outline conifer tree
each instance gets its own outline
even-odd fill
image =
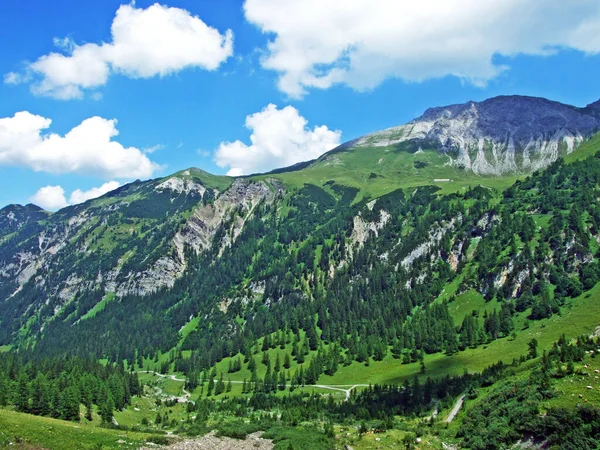
[[[29,385],[27,377],[24,371],[19,377],[18,381],[18,385],[16,394],[15,403],[16,410],[20,412],[29,412],[30,408],[29,401]]]

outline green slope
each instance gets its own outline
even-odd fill
[[[84,421],[77,423],[36,416],[0,409],[0,448],[35,449],[61,450],[68,449],[96,450],[101,449],[131,449],[138,448],[149,439],[152,439],[151,435],[143,433],[102,428]]]
[[[395,146],[387,147],[361,147],[329,152],[307,167],[300,170],[270,175],[258,175],[254,179],[263,179],[269,177],[281,179],[286,185],[298,188],[306,183],[310,183],[321,186],[332,180],[337,184],[358,188],[362,197],[376,198],[400,188],[409,188],[427,185],[435,185],[441,188],[440,193],[449,193],[466,190],[470,186],[482,185],[493,188],[507,188],[519,177],[515,175],[499,177],[483,177],[466,170],[446,165],[450,159],[437,149],[424,149],[420,151],[413,147],[411,143],[404,143]]]

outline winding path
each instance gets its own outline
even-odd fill
[[[155,372],[151,372],[143,370],[138,370],[137,373],[152,374],[160,378],[167,378],[173,381],[185,383],[187,380],[178,378],[174,375],[166,375]],[[194,403],[191,399],[191,393],[184,388],[182,388],[184,395],[179,397],[175,396],[170,396],[169,399],[177,399],[178,403],[185,403],[189,402]]]
[[[312,384],[310,385],[304,385],[301,387],[309,387],[339,391],[345,394],[345,401],[349,400],[351,395],[351,391],[358,387],[368,387],[368,384],[340,385],[332,385]],[[186,380],[178,378],[174,375],[166,375],[155,372],[143,370],[138,370],[137,373],[143,373],[152,374],[155,376],[162,378],[168,378],[173,381],[186,383]],[[183,388],[184,396],[178,397],[172,396],[172,398],[177,398],[180,403],[190,402],[191,393]],[[243,381],[233,381],[232,379],[231,384],[243,384]],[[220,381],[216,379],[213,381],[217,382]],[[289,387],[289,383],[284,386]],[[343,389],[348,386],[350,387],[347,389]]]
[[[462,406],[464,401],[465,396],[463,393],[457,400],[452,410],[448,416],[445,420],[446,424],[452,422]]]

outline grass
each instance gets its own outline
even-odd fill
[[[141,367],[136,364],[137,370],[146,370],[151,372],[154,371],[159,371],[161,367],[162,363],[163,363],[169,360],[169,352],[162,353],[159,351],[158,359],[155,362],[154,358],[143,358],[143,364]]]
[[[545,408],[554,407],[576,407],[581,404],[588,403],[595,405],[600,405],[600,373],[595,373],[596,370],[600,371],[600,357],[593,358],[587,355],[583,363],[575,364],[575,373],[555,381],[555,386],[558,395],[544,403]],[[593,389],[588,389],[589,385]]]
[[[80,321],[95,317],[99,312],[103,311],[107,304],[115,298],[115,294],[111,292],[105,295],[100,302],[96,303],[89,311],[80,318]]]
[[[600,133],[597,133],[588,140],[581,144],[575,151],[568,155],[564,157],[565,162],[569,163],[585,159],[589,157],[593,156],[597,153],[600,148]]]
[[[138,448],[150,435],[145,433],[133,432],[100,428],[95,425],[84,420],[80,422],[68,422],[45,417],[41,417],[0,409],[0,448],[43,449],[55,450],[70,449],[115,449]]]
[[[263,436],[266,439],[272,439],[275,444],[275,450],[286,450],[290,448],[318,450],[328,450],[332,448],[333,444],[332,440],[328,438],[321,432],[315,428],[302,426],[293,428],[284,426],[274,426],[265,432]]]
[[[423,377],[436,377],[461,374],[466,370],[473,372],[480,371],[486,367],[499,361],[508,363],[526,353],[528,342],[535,337],[538,341],[540,350],[550,349],[552,345],[563,334],[569,337],[576,337],[583,334],[590,334],[600,323],[600,284],[597,284],[592,290],[569,302],[562,310],[560,315],[555,315],[548,319],[529,322],[529,328],[517,330],[516,338],[502,338],[474,349],[468,349],[451,356],[440,353],[425,356],[426,373],[421,375],[419,363],[403,364],[389,355],[380,362],[370,362],[369,366],[355,362],[348,366],[342,367],[332,376],[323,375],[319,380],[319,384],[338,385],[361,383],[400,384],[416,375]],[[525,313],[523,313],[517,322],[518,327],[523,325]]]
[[[342,448],[346,445],[356,450],[396,449],[407,448],[403,438],[410,435],[413,439],[417,437],[414,432],[397,429],[391,429],[381,433],[369,432],[361,436],[358,432],[357,427],[340,427],[335,430]],[[425,435],[421,437],[421,441],[416,448],[424,450],[431,449],[438,449],[443,448],[441,439],[437,436],[433,435]]]
[[[153,387],[159,388],[166,396],[179,396],[183,395],[183,389],[184,383],[179,381],[175,381],[168,377],[161,377],[151,372],[150,374],[143,373],[139,373],[138,375],[140,382],[148,384]]]
[[[591,290],[577,298],[568,301],[559,314],[540,321],[528,321],[526,317],[529,311],[522,313],[515,318],[516,337],[505,337],[475,348],[470,348],[451,356],[440,353],[425,356],[425,374],[420,374],[420,363],[402,364],[401,359],[395,359],[389,354],[381,361],[370,361],[369,364],[354,362],[347,366],[341,366],[333,376],[321,375],[317,384],[337,386],[350,386],[356,384],[400,384],[416,375],[421,378],[463,374],[465,370],[472,372],[477,372],[501,360],[508,364],[527,352],[527,343],[535,337],[538,341],[540,350],[547,349],[563,334],[572,337],[591,333],[600,323],[600,283]],[[477,310],[481,321],[485,311],[490,312],[499,306],[496,300],[486,302],[480,294],[474,291],[468,291],[457,296],[455,300],[448,305],[456,326],[460,326],[465,315]],[[236,381],[250,380],[251,375],[247,368],[247,364],[243,363],[241,372],[227,374],[228,365],[241,355],[237,355],[232,358],[226,358],[217,364],[217,377],[223,372],[225,383],[229,380]],[[292,344],[287,344],[283,350],[279,348],[268,350],[273,367],[278,353],[282,364],[286,352],[291,355]],[[343,392],[312,387],[305,387],[298,391],[314,392],[333,395],[336,399],[345,397]],[[262,378],[266,372],[266,366],[262,364],[262,350],[253,355],[257,364],[257,375]],[[445,290],[437,301],[447,298],[455,292],[459,280],[454,280]],[[225,393],[218,397],[241,395],[241,384],[235,383],[230,393]],[[290,368],[287,372],[291,375],[300,365],[292,358]],[[304,368],[308,367],[313,352],[305,357]],[[193,399],[197,398],[201,391],[199,386],[192,394]],[[202,392],[206,396],[206,383]],[[280,394],[288,393],[287,389]]]
[[[468,290],[468,291],[457,296],[456,299],[448,304],[448,308],[451,315],[456,326],[461,326],[464,318],[475,311],[479,317],[483,317],[484,312],[490,313],[500,308],[499,304],[496,299],[486,302],[483,296],[479,292],[472,290]]]
[[[306,182],[322,186],[328,181],[332,180],[339,184],[360,189],[359,198],[366,197],[375,198],[400,188],[410,188],[426,185],[438,185],[441,189],[440,193],[451,193],[464,190],[471,186],[480,185],[496,189],[503,189],[511,185],[517,178],[516,176],[494,177],[480,176],[468,171],[447,165],[449,158],[436,149],[426,149],[419,153],[395,146],[383,147],[356,148],[328,154],[302,170],[270,175],[257,175],[252,179],[279,178],[287,185],[294,188],[301,188]],[[449,179],[452,181],[438,182],[434,179]]]
[[[328,385],[350,385],[358,383],[401,383],[417,374],[422,377],[436,377],[448,374],[461,374],[464,370],[479,371],[500,359],[507,363],[525,353],[528,341],[534,337],[539,341],[540,350],[548,349],[563,333],[570,337],[591,333],[600,322],[600,284],[576,299],[569,301],[560,314],[542,321],[533,321],[523,330],[525,312],[516,322],[519,328],[516,338],[503,338],[486,345],[450,356],[439,354],[427,355],[425,359],[426,373],[421,375],[418,363],[404,364],[390,356],[379,362],[372,362],[368,365],[356,363],[343,367],[333,376],[322,376],[318,383]],[[0,447],[20,442],[16,448],[99,448],[137,448],[149,434],[98,428],[99,419],[95,413],[93,422],[72,423],[0,410]],[[587,375],[575,374],[555,382],[560,395],[544,404],[546,408],[554,406],[575,406],[586,401],[597,404],[600,400],[600,374],[595,374],[594,370],[600,370],[600,358],[594,359],[588,356],[585,362],[591,366],[583,369]],[[114,413],[119,424],[130,427],[139,425],[144,418],[153,424],[158,412],[169,415],[167,429],[172,429],[182,422],[193,418],[193,413],[188,413],[185,404],[156,406],[154,386],[147,389],[146,397],[135,398],[126,410]],[[351,445],[354,449],[396,448],[408,433],[399,429],[390,430],[384,433],[359,436],[355,427],[335,427],[339,438],[336,442]],[[299,448],[327,448],[322,434],[309,433],[310,428],[291,429],[286,427],[274,427],[264,436],[275,440],[277,448],[287,448],[290,442],[297,445],[307,439],[316,439]],[[494,307],[494,302],[485,303],[482,297],[473,291],[458,296],[449,306],[456,322],[473,310],[483,311]],[[140,373],[140,380],[161,388],[163,396],[182,394],[183,383],[151,374]],[[295,391],[316,392],[342,399],[345,393],[312,387],[304,387]],[[439,448],[440,438],[426,433],[419,448]],[[225,381],[249,379],[250,375],[244,363],[244,370],[234,374],[225,374]],[[274,365],[276,355],[291,352],[291,343],[282,350],[278,348],[268,350]],[[241,395],[241,384],[232,384],[232,391],[216,398],[221,398]],[[261,362],[262,351],[256,354],[259,376],[264,375],[265,367]],[[226,372],[229,358],[218,364],[218,372]],[[521,371],[528,371],[532,365],[524,364]],[[299,365],[293,361],[292,372]],[[198,389],[191,398],[197,399]],[[308,364],[311,354],[304,364]],[[118,444],[123,440],[128,444]]]
[[[200,317],[196,316],[189,321],[183,326],[179,332],[181,338],[180,338],[178,346],[180,347],[183,343],[185,339],[192,331],[196,329],[200,321]]]
[[[90,242],[90,251],[103,252],[109,254],[113,252],[118,247],[126,243],[130,240],[133,233],[137,233],[142,237],[150,232],[141,233],[142,226],[145,224],[152,224],[153,220],[136,220],[135,223],[121,223],[113,225],[106,225],[95,227],[87,241]],[[129,252],[122,257],[122,264],[134,254]]]
[[[558,396],[544,403],[545,408],[554,407],[576,407],[587,402],[596,406],[600,404],[600,384],[599,377],[594,370],[600,370],[600,361],[592,359],[585,359],[590,368],[578,367],[576,365],[576,369],[580,369],[582,373],[575,373],[559,380],[554,384],[557,390]],[[593,389],[588,389],[589,385]]]
[[[174,176],[185,178],[191,178],[201,183],[204,187],[216,189],[223,193],[233,182],[234,178],[228,176],[214,175],[197,168],[190,168],[178,172],[163,179],[166,180]]]

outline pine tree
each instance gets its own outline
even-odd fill
[[[263,351],[262,363],[268,368],[266,369],[270,369],[271,365],[269,353],[266,351],[264,353]]]
[[[28,380],[24,372],[19,376],[17,391],[15,401],[15,406],[17,411],[22,412],[29,412],[30,408],[29,401],[29,387]]]
[[[113,420],[114,402],[109,393],[99,406],[99,412],[101,419],[104,424],[112,423]]]
[[[41,373],[39,373],[33,383],[31,413],[37,415],[48,415],[50,412],[50,400],[48,384],[46,377]]]
[[[51,409],[50,413],[51,417],[55,418],[59,418],[61,415],[60,407],[61,409],[61,399],[60,392],[57,385],[53,382],[50,386]]]
[[[216,384],[214,393],[216,394],[214,395],[218,395],[222,394],[225,390],[225,385],[223,377],[223,373],[221,373],[218,381]]]
[[[256,362],[253,356],[251,356],[248,362],[247,369],[251,372],[256,370]]]
[[[8,396],[9,396],[7,383],[3,376],[0,376],[0,407],[6,406],[8,403]]]
[[[538,343],[537,339],[533,338],[528,343],[528,356],[531,360],[532,359],[536,358],[538,354],[537,351]]]
[[[281,371],[279,374],[279,380],[278,387],[281,391],[285,390],[286,386],[286,379],[284,371]]]
[[[79,421],[80,419],[79,411],[80,399],[80,394],[78,389],[74,386],[69,386],[62,392],[61,397],[61,416],[64,420],[75,421]]]
[[[263,339],[262,350],[264,352],[270,349],[271,345],[271,339],[270,335],[268,335]]]

